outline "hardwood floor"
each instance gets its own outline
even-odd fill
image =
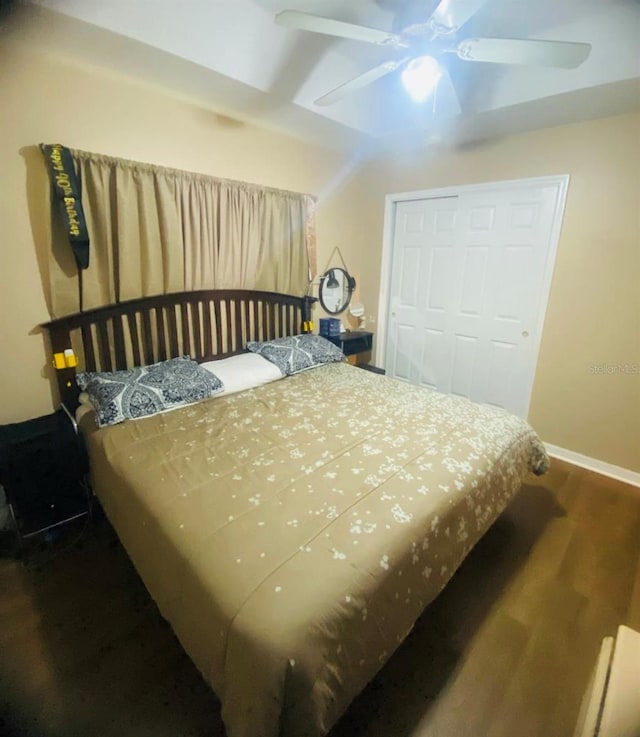
[[[582,697],[603,636],[614,634],[619,623],[640,630],[640,490],[555,460],[547,476],[523,487],[515,500],[468,557],[450,584],[419,620],[408,639],[331,732],[330,737],[571,737]],[[110,527],[104,521],[93,524],[76,542],[77,528],[55,544],[30,552],[28,564],[8,558],[0,559],[0,736],[5,737],[170,737],[224,737],[218,702],[159,615]]]

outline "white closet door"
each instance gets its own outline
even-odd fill
[[[386,369],[390,376],[503,408],[526,417],[537,358],[537,347],[547,295],[545,281],[553,251],[553,235],[559,200],[559,186],[551,185],[510,186],[506,184],[461,191],[459,195],[398,202],[396,208],[387,332]]]

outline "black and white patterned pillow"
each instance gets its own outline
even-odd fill
[[[263,342],[250,342],[246,345],[248,350],[261,355],[276,365],[284,374],[289,375],[331,362],[343,361],[345,357],[341,349],[321,336],[313,334],[303,334],[295,336],[275,339]]]
[[[81,389],[87,393],[96,413],[100,427],[118,423],[124,420],[143,417],[208,398],[224,388],[220,379],[188,357],[180,357],[146,366],[110,372],[86,372],[77,375],[77,382]]]

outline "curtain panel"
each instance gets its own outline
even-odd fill
[[[83,310],[143,296],[186,290],[232,288],[258,289],[304,295],[316,270],[315,241],[315,203],[312,196],[95,154],[71,150],[81,185],[82,199],[90,237],[90,266],[82,274]],[[80,309],[78,275],[70,275],[68,258],[61,259],[62,247],[54,242],[50,266],[52,309],[54,318]],[[61,235],[54,230],[54,241]]]

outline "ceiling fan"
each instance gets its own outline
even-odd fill
[[[315,100],[315,104],[323,106],[328,105],[390,73],[401,70],[403,85],[413,99],[419,102],[426,100],[439,84],[446,84],[457,101],[447,69],[439,60],[447,54],[452,54],[465,61],[575,68],[587,58],[591,49],[591,44],[557,41],[493,38],[468,38],[458,41],[455,34],[489,0],[442,0],[430,3],[420,0],[409,5],[408,12],[397,13],[393,32],[344,22],[294,10],[285,10],[276,15],[276,23],[286,27],[389,47],[395,52],[396,58],[385,61],[339,86]]]

